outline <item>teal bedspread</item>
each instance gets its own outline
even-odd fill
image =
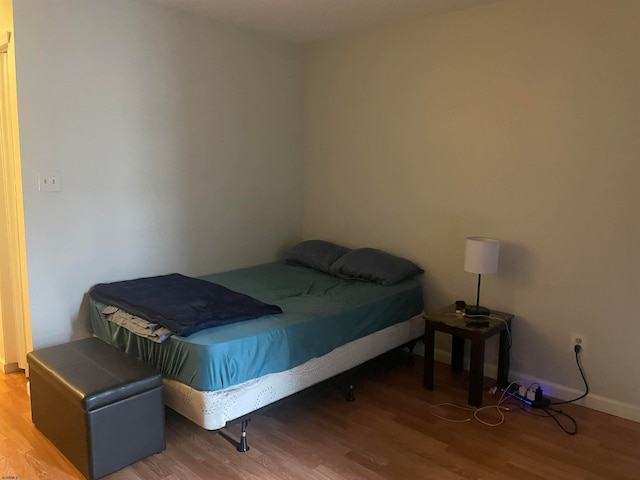
[[[408,319],[422,311],[423,305],[422,288],[419,279],[412,279],[396,285],[384,287],[374,283],[341,279],[310,269],[277,262],[258,266],[200,277],[253,297],[263,302],[280,306],[284,312],[229,325],[206,329],[186,337],[173,336],[160,344],[138,336],[107,320],[102,312],[106,305],[90,299],[89,330],[103,340],[156,367],[167,378],[174,379],[202,391],[212,391],[226,388],[271,373],[281,372],[297,366],[315,357],[319,357],[342,345]]]

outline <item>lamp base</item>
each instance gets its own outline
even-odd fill
[[[466,305],[465,310],[465,315],[468,316],[487,316],[490,314],[490,310],[486,307],[478,306]]]

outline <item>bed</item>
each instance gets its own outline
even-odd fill
[[[386,352],[422,337],[423,290],[418,274],[423,271],[411,263],[410,274],[375,279],[369,271],[371,264],[366,254],[359,259],[357,276],[346,267],[338,271],[335,258],[320,265],[308,261],[298,262],[290,255],[286,260],[200,277],[204,280],[250,296],[262,302],[278,305],[283,312],[202,330],[187,336],[172,335],[160,342],[140,336],[113,321],[114,307],[90,296],[89,330],[95,336],[156,367],[162,373],[165,386],[165,404],[206,430],[218,430],[230,422],[317,383],[332,377]]]

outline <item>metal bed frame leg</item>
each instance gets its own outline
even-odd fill
[[[415,360],[413,355],[413,351],[418,341],[414,340],[407,344],[407,349],[408,347],[409,353],[408,366],[412,367],[415,363]]]
[[[242,421],[241,426],[241,437],[239,445],[238,443],[237,451],[242,452],[242,453],[247,452],[250,448],[248,445],[246,435],[246,430],[248,425],[249,419],[247,419]]]
[[[349,384],[348,391],[345,397],[346,400],[350,402],[355,401],[354,389],[354,385],[353,384]]]

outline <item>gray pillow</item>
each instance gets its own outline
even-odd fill
[[[342,278],[363,280],[375,282],[385,286],[390,286],[425,272],[421,268],[405,258],[395,256],[381,250],[370,248],[361,248],[352,250],[341,257],[331,266],[331,274]]]
[[[285,253],[283,259],[287,264],[303,266],[321,271],[325,273],[329,273],[332,264],[341,257],[350,251],[350,249],[334,243],[322,240],[308,240],[296,244]]]

